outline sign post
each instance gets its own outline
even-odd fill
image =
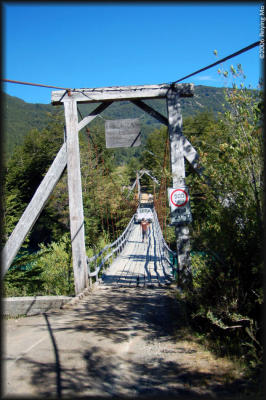
[[[179,283],[187,287],[191,287],[192,281],[190,255],[190,246],[188,222],[191,222],[192,218],[189,206],[189,197],[185,182],[185,159],[186,151],[184,146],[185,138],[182,133],[182,118],[179,93],[174,88],[170,88],[167,94],[168,126],[170,146],[171,166],[173,181],[173,188],[168,190],[171,210],[171,222],[175,227],[178,263],[180,275],[178,278]]]
[[[183,187],[173,188],[168,188],[168,195],[169,203],[171,211],[170,214],[171,221],[171,225],[178,225],[184,223],[188,223],[192,222],[192,216],[190,208],[188,188],[184,186]]]

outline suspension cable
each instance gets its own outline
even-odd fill
[[[215,66],[238,55],[243,53],[259,45],[261,41],[257,41],[250,45],[218,61],[192,73],[184,77],[173,82],[171,83],[173,84],[179,82],[197,74]]]
[[[9,83],[13,83],[26,85],[37,86],[37,87],[52,88],[62,90],[64,90],[68,92],[72,91],[71,90],[70,88],[59,87],[50,85],[39,84],[27,82],[24,82],[15,80],[1,79],[3,81]]]

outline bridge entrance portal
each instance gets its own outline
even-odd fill
[[[168,127],[169,134],[171,166],[174,189],[185,184],[185,158],[201,176],[202,171],[198,164],[199,157],[195,149],[182,133],[182,117],[180,103],[180,97],[193,97],[194,84],[161,84],[159,85],[146,85],[85,89],[61,90],[52,92],[51,101],[53,105],[64,105],[66,130],[64,143],[47,173],[8,240],[2,252],[2,275],[7,271],[20,248],[26,236],[36,221],[64,170],[67,165],[71,240],[72,244],[72,254],[76,295],[82,292],[88,285],[88,279],[84,229],[84,222],[81,179],[79,143],[78,132],[87,125],[111,104],[115,101],[128,100]],[[189,230],[187,223],[177,223],[175,228],[177,241],[178,262],[180,271],[185,277],[190,265]],[[164,116],[146,104],[143,99],[165,98],[167,103],[168,119]],[[77,104],[82,103],[100,103],[89,115],[78,122],[78,113]]]

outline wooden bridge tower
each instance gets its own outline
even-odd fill
[[[66,166],[68,174],[69,207],[73,265],[76,294],[80,293],[88,284],[84,228],[84,222],[80,165],[79,139],[78,132],[87,125],[114,101],[121,101],[128,100],[168,127],[169,131],[171,162],[173,181],[173,188],[185,183],[185,158],[190,162],[197,172],[201,173],[198,163],[198,154],[191,144],[182,134],[182,118],[180,104],[180,97],[192,97],[194,88],[192,84],[161,84],[159,85],[145,85],[118,87],[112,87],[88,89],[75,89],[67,91],[53,91],[51,99],[53,105],[63,105],[65,110],[66,140],[55,159],[7,242],[2,253],[2,276],[7,271],[28,233],[36,221]],[[178,259],[180,270],[184,272],[189,268],[189,230],[187,224],[178,224],[176,228]],[[162,115],[146,104],[143,99],[165,98],[167,102],[168,118]],[[88,116],[79,121],[77,107],[78,103],[100,103]]]

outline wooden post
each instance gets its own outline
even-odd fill
[[[71,96],[66,96],[64,100],[65,115],[67,139],[67,160],[68,182],[69,202],[70,222],[70,226],[72,249],[73,268],[74,272],[75,289],[75,293],[79,294],[84,288],[88,286],[88,280],[86,256],[85,240],[84,221],[81,178],[80,163],[79,141],[78,134],[78,126],[77,103]]]
[[[183,148],[184,137],[182,133],[182,117],[179,96],[178,92],[174,88],[169,90],[167,97],[168,120],[169,124],[168,130],[169,132],[170,148],[171,164],[173,183],[173,188],[180,186],[185,185],[185,171],[184,146]],[[181,276],[181,282],[185,285],[191,285],[190,256],[190,251],[189,228],[187,224],[176,225],[175,229],[177,244],[178,265]]]

